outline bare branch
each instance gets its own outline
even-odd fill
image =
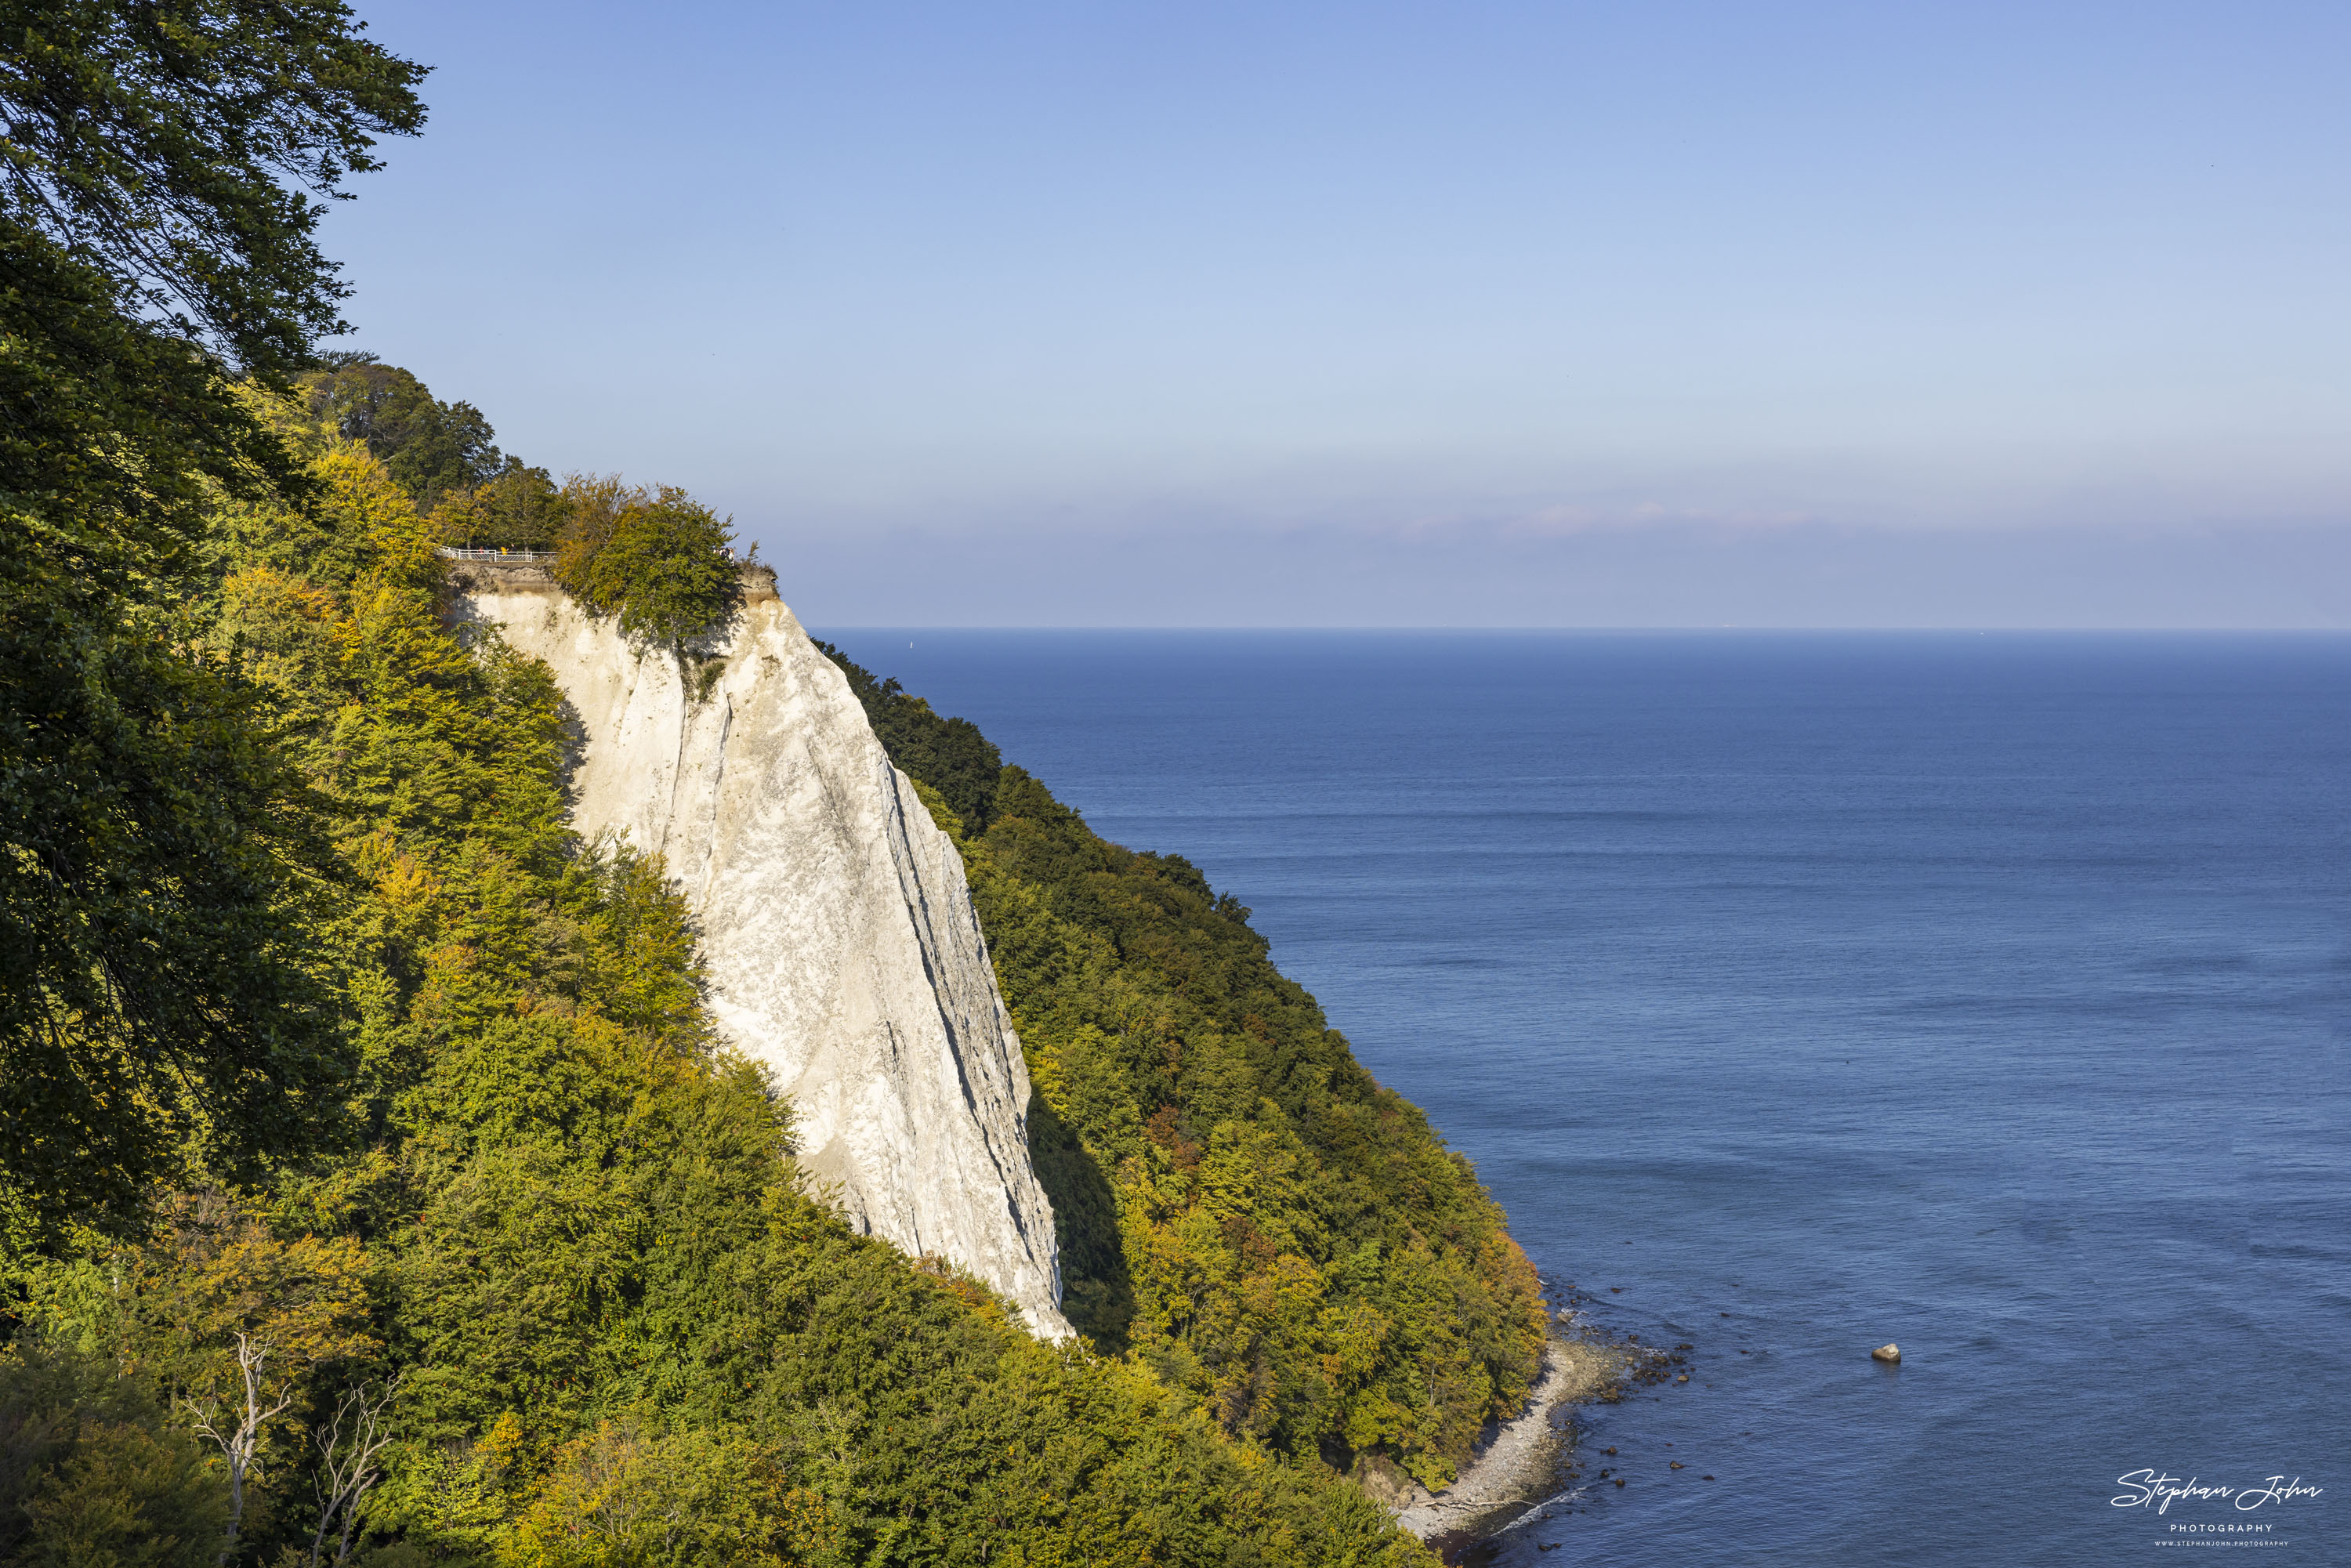
[[[364,1381],[344,1391],[329,1419],[313,1430],[312,1440],[321,1458],[313,1481],[321,1509],[308,1560],[308,1568],[319,1568],[327,1538],[340,1516],[340,1529],[334,1563],[342,1563],[348,1556],[365,1496],[383,1474],[375,1461],[392,1438],[382,1418],[397,1394],[404,1375],[394,1375],[371,1400],[369,1384]],[[347,1421],[352,1429],[347,1441],[344,1430]]]

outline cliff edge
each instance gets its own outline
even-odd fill
[[[578,718],[574,822],[583,834],[620,831],[639,849],[662,854],[700,923],[716,1018],[737,1048],[767,1065],[795,1105],[799,1164],[820,1183],[832,1183],[852,1224],[915,1255],[943,1256],[1010,1298],[1040,1335],[1066,1338],[1052,1213],[1028,1154],[1029,1080],[968,894],[960,856],[888,758],[841,671],[815,647],[762,570],[747,571],[743,612],[690,674],[667,653],[635,653],[609,622],[587,617],[542,570],[466,561],[452,566],[457,618],[498,626],[509,646],[549,664]]]

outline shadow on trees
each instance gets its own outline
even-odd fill
[[[1073,1326],[1107,1354],[1123,1354],[1136,1305],[1118,1228],[1116,1201],[1098,1162],[1040,1095],[1032,1091],[1027,1113],[1031,1159],[1053,1208],[1063,1284],[1063,1312]]]

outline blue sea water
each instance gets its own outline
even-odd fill
[[[1476,1164],[1539,1267],[1594,1294],[1614,1330],[1696,1344],[1693,1383],[1584,1410],[1584,1452],[1613,1445],[1627,1485],[1571,1497],[1502,1540],[1499,1562],[1551,1564],[2075,1563],[2141,1560],[2151,1547],[2260,1543],[2281,1563],[2351,1563],[2351,637],[2211,635],[1188,633],[850,631],[834,634],[850,655],[979,726],[1116,841],[1186,854],[1238,898],[1376,1076],[1417,1103]],[[2247,1510],[2239,1496],[2117,1509],[2138,1470],[2242,1489],[2280,1475],[2325,1490]],[[1898,1370],[1867,1358],[1886,1340],[1903,1346]]]

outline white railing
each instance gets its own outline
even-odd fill
[[[438,547],[438,553],[444,559],[525,564],[554,560],[559,552],[461,547]],[[728,549],[727,557],[730,563],[739,568],[773,571],[768,563],[752,559]]]

